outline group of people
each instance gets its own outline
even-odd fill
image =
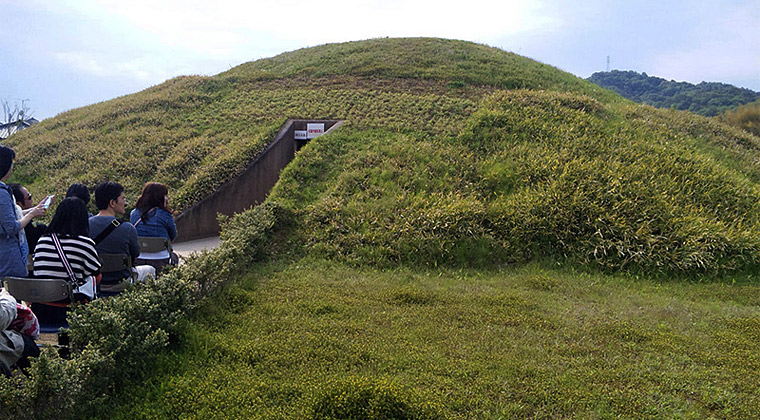
[[[138,236],[163,237],[173,242],[177,232],[172,210],[168,207],[168,188],[164,184],[152,182],[146,183],[130,216],[130,223],[123,223],[117,218],[125,214],[127,202],[123,193],[124,189],[119,183],[109,181],[98,184],[94,191],[97,214],[88,214],[87,205],[90,200],[89,188],[82,184],[71,185],[47,226],[33,220],[46,214],[51,200],[43,200],[34,206],[31,195],[22,185],[5,183],[12,173],[15,151],[0,145],[0,278],[8,276],[63,279],[72,283],[75,300],[84,302],[103,296],[111,296],[120,292],[136,277],[136,281],[143,281],[149,276],[157,276],[167,264],[176,263],[176,255],[167,250],[154,253],[141,253]],[[9,330],[2,315],[13,316],[9,307],[19,304],[4,291],[0,292],[0,367],[4,372],[20,360],[24,360],[29,342],[20,340],[14,332]],[[65,324],[66,307],[72,302],[64,300],[59,302],[33,303],[31,308],[42,323]],[[133,268],[101,274],[101,254],[126,254],[133,259]],[[32,271],[28,273],[28,259],[31,251]]]

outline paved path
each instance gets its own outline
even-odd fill
[[[173,250],[180,256],[180,264],[182,259],[188,256],[194,252],[206,249],[212,249],[218,246],[221,242],[219,236],[177,243],[172,243]]]

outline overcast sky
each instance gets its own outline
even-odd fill
[[[760,0],[731,1],[683,0],[465,0],[311,0],[202,0],[0,0],[0,99],[13,103],[24,99],[37,119],[49,118],[63,111],[139,91],[178,75],[213,75],[245,62],[309,46],[379,37],[427,36],[467,40],[494,46],[549,64],[584,78],[605,69],[608,55],[611,69],[632,70],[673,80],[697,83],[704,81],[724,82],[760,91]]]

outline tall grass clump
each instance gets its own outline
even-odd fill
[[[408,420],[439,419],[444,418],[437,411],[435,405],[424,401],[407,389],[387,381],[364,378],[350,378],[332,383],[320,384],[320,389],[311,402],[305,418],[312,420],[374,420],[389,419]]]
[[[740,106],[732,110],[726,111],[723,115],[721,119],[730,125],[738,127],[756,136],[760,136],[760,100],[752,103]]]

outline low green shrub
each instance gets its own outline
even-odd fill
[[[99,354],[88,352],[77,358],[70,360],[61,359],[53,348],[47,348],[42,351],[40,357],[34,362],[29,370],[29,377],[17,376],[10,378],[0,377],[0,410],[4,417],[25,420],[74,418],[82,401],[89,405],[89,401],[96,403],[103,400],[102,395],[92,395],[90,399],[85,398],[84,382],[91,378],[89,367],[100,365],[103,361]]]
[[[199,307],[225,284],[232,281],[254,262],[260,261],[269,255],[268,245],[275,232],[289,223],[289,212],[277,205],[268,203],[245,212],[223,226],[223,244],[215,250],[190,258],[180,266],[160,277],[132,287],[118,296],[111,298],[98,299],[86,305],[76,305],[68,315],[72,352],[71,359],[62,359],[51,349],[47,349],[32,364],[29,377],[18,376],[11,378],[0,377],[0,412],[16,419],[87,418],[102,410],[109,396],[114,395],[127,384],[142,376],[147,362],[173,342],[182,331],[189,314]]]
[[[192,310],[200,296],[195,295],[194,283],[181,276],[180,270],[174,270],[159,279],[140,284],[123,293],[116,299],[97,299],[87,305],[78,306],[69,316],[71,344],[76,349],[95,349],[112,357],[113,366],[101,366],[102,371],[97,376],[109,378],[114,389],[118,389],[122,383],[140,374],[147,355],[155,354],[170,343],[170,337],[176,337],[188,312]]]

